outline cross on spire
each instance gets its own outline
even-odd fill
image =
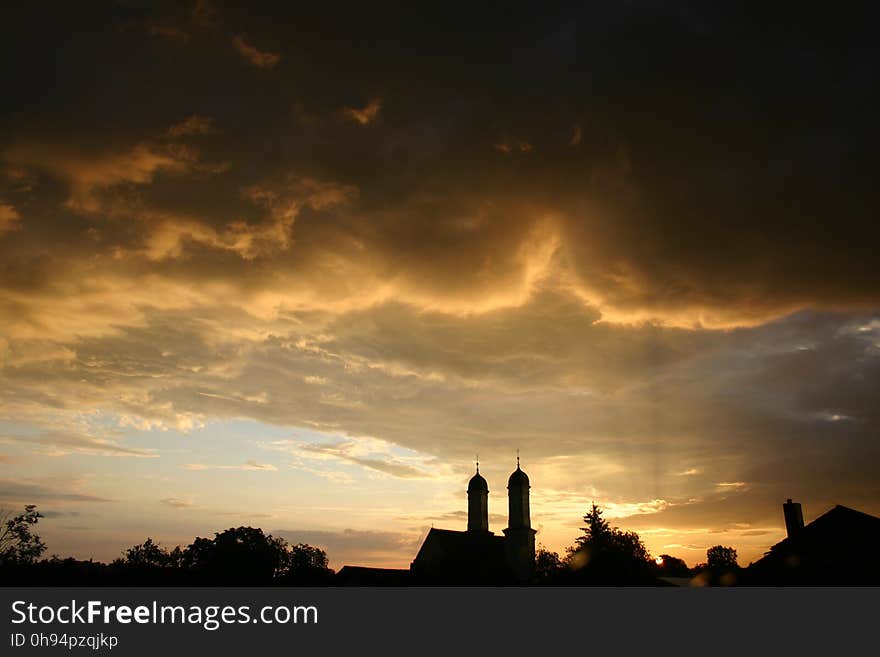
[[[518,447],[516,451],[517,455],[516,457],[517,465],[517,470],[521,469],[520,468],[520,451]]]
[[[479,474],[479,456],[478,452],[475,456],[476,462],[476,473]]]

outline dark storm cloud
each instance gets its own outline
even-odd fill
[[[280,60],[279,54],[261,50],[247,41],[244,35],[237,35],[231,40],[238,53],[258,68],[270,69],[275,67]]]
[[[284,56],[268,80],[235,65],[217,30],[191,26],[199,34],[186,49],[137,38],[118,27],[147,11],[136,6],[68,16],[55,14],[39,24],[41,38],[56,45],[10,73],[13,105],[2,120],[8,134],[65,132],[89,152],[93,133],[128,146],[197,112],[210,114],[225,133],[214,140],[219,159],[233,161],[231,173],[211,187],[208,196],[228,197],[253,181],[253,173],[290,169],[356,186],[363,194],[357,215],[301,228],[301,255],[308,259],[321,244],[334,244],[343,259],[360,259],[340,244],[348,234],[371,254],[396,254],[391,274],[431,296],[485,275],[487,284],[509,285],[518,245],[530,238],[539,215],[555,216],[567,264],[586,294],[615,314],[735,323],[808,306],[841,307],[876,303],[877,275],[869,245],[876,241],[876,191],[868,172],[877,134],[869,109],[875,99],[867,23],[851,12],[835,21],[803,9],[794,14],[763,9],[759,21],[744,8],[638,4],[492,12],[455,7],[387,12],[353,6],[341,14],[268,5],[261,13],[217,5],[214,15],[224,36],[241,30],[271,42]],[[383,121],[366,133],[329,119],[347,108],[373,118],[381,103]],[[530,156],[512,162],[492,148],[511,139],[529,145]],[[292,107],[299,103],[326,120],[316,127],[297,125]],[[62,105],[67,125],[50,128],[39,117]],[[87,44],[68,27],[68,21],[90,23]],[[215,226],[232,218],[207,211],[198,219]],[[24,16],[19,34],[30,39],[38,24]],[[162,5],[149,11],[158,18],[185,13]],[[570,129],[576,122],[580,139],[573,149]],[[221,62],[205,66],[208,51]],[[114,58],[95,60],[110,49]]]

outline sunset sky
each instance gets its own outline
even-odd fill
[[[591,500],[620,528],[638,531],[653,555],[669,553],[695,564],[712,544],[735,546],[744,566],[784,536],[781,504],[788,496],[802,503],[807,522],[837,504],[880,514],[880,244],[875,23],[855,10],[708,8],[707,3],[611,2],[562,7],[433,3],[415,9],[360,3],[154,3],[111,1],[1,10],[0,215],[0,507],[38,504],[47,554],[108,560],[149,536],[171,547],[240,524],[325,548],[335,568],[347,563],[407,567],[429,527],[465,529],[466,486],[477,452],[489,486],[490,529],[506,528],[506,481],[519,450],[532,484],[532,519],[539,543],[558,552],[573,542]]]

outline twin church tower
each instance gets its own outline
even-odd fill
[[[470,479],[467,490],[468,500],[468,520],[466,532],[431,527],[410,567],[411,581],[419,584],[498,585],[529,583],[534,577],[536,531],[531,528],[529,502],[530,478],[521,470],[518,456],[517,467],[508,479],[508,496],[509,522],[501,537],[489,530],[488,498],[489,490],[486,479],[479,473],[479,462],[475,475]]]
[[[536,530],[531,529],[529,497],[530,484],[527,474],[521,469],[519,456],[517,456],[517,467],[508,480],[508,526],[504,531],[504,550],[506,559],[517,580],[526,581],[532,577],[534,567]],[[468,498],[468,520],[467,531],[489,533],[488,508],[488,483],[479,471],[479,462],[477,462],[475,475],[470,479],[467,490]]]
[[[533,581],[535,565],[535,530],[531,529],[529,495],[530,487],[529,478],[522,470],[517,455],[517,467],[508,480],[508,527],[503,530],[503,536],[494,534],[489,528],[488,497],[489,491],[487,480],[479,473],[479,464],[467,487],[468,505],[467,531],[430,528],[408,570],[402,570],[346,566],[337,575],[345,584],[377,585],[522,585]]]

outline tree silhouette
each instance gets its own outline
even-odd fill
[[[697,572],[693,581],[702,586],[714,586],[718,585],[727,586],[736,584],[739,578],[740,570],[737,560],[737,554],[735,548],[717,545],[707,549],[707,564],[699,564],[693,569]]]
[[[602,510],[593,502],[591,508],[583,517],[585,525],[581,529],[584,535],[579,537],[575,540],[576,549],[580,549],[589,547],[595,549],[601,549],[610,544],[610,539],[612,530],[609,524],[602,516]]]
[[[657,565],[659,574],[669,577],[689,577],[691,572],[685,561],[679,558],[666,554],[659,556],[660,561]]]
[[[555,582],[565,570],[565,563],[556,552],[548,551],[542,547],[536,552],[535,563],[535,579],[537,583],[548,583]]]
[[[285,545],[286,551],[282,559],[282,565],[277,579],[285,584],[304,585],[310,585],[328,583],[334,574],[328,565],[328,560],[325,550],[306,544],[300,543],[289,547]]]
[[[574,548],[569,550],[569,554],[585,551],[591,552],[590,556],[594,557],[605,554],[614,555],[638,561],[647,561],[651,558],[639,536],[634,532],[627,532],[611,526],[602,516],[602,509],[593,503],[591,508],[583,518],[585,524],[582,528],[583,535],[576,539]]]
[[[49,559],[37,560],[46,547],[31,529],[41,516],[33,505],[27,505],[24,513],[13,517],[12,512],[0,513],[0,582],[21,585],[187,585],[319,585],[332,583],[334,571],[329,568],[327,555],[322,549],[302,543],[291,546],[283,539],[264,534],[262,529],[242,526],[216,533],[213,538],[196,537],[189,546],[168,550],[150,537],[124,551],[122,556],[109,564],[53,556]]]
[[[22,514],[14,516],[11,509],[0,513],[0,565],[33,564],[45,550],[46,546],[37,534],[33,533],[33,527],[42,516],[36,509],[36,505],[26,505]]]
[[[610,525],[602,516],[602,509],[594,503],[583,518],[585,524],[581,529],[583,533],[567,551],[566,562],[576,582],[609,584],[642,583],[653,580],[650,556],[644,544],[635,532],[624,531]]]
[[[166,567],[174,565],[174,560],[171,554],[150,538],[147,538],[144,542],[126,550],[123,562],[128,565],[138,567]]]
[[[740,568],[737,562],[737,553],[735,549],[731,547],[726,547],[721,545],[717,545],[707,549],[707,567],[712,570],[732,570]]]
[[[185,550],[183,560],[187,567],[207,583],[218,584],[249,584],[254,585],[270,583],[275,576],[281,572],[286,558],[287,546],[285,541],[263,533],[262,529],[250,527],[229,528],[215,535],[214,539],[196,538],[192,544]]]
[[[254,585],[276,583],[299,585],[328,584],[334,573],[329,567],[326,553],[319,548],[301,543],[290,547],[284,539],[264,534],[260,528],[238,527],[216,533],[213,539],[198,537],[186,548],[176,547],[170,551],[163,548],[151,538],[126,550],[124,557],[113,562],[119,577],[128,582],[146,583],[159,576],[164,581],[204,584],[231,584]]]

